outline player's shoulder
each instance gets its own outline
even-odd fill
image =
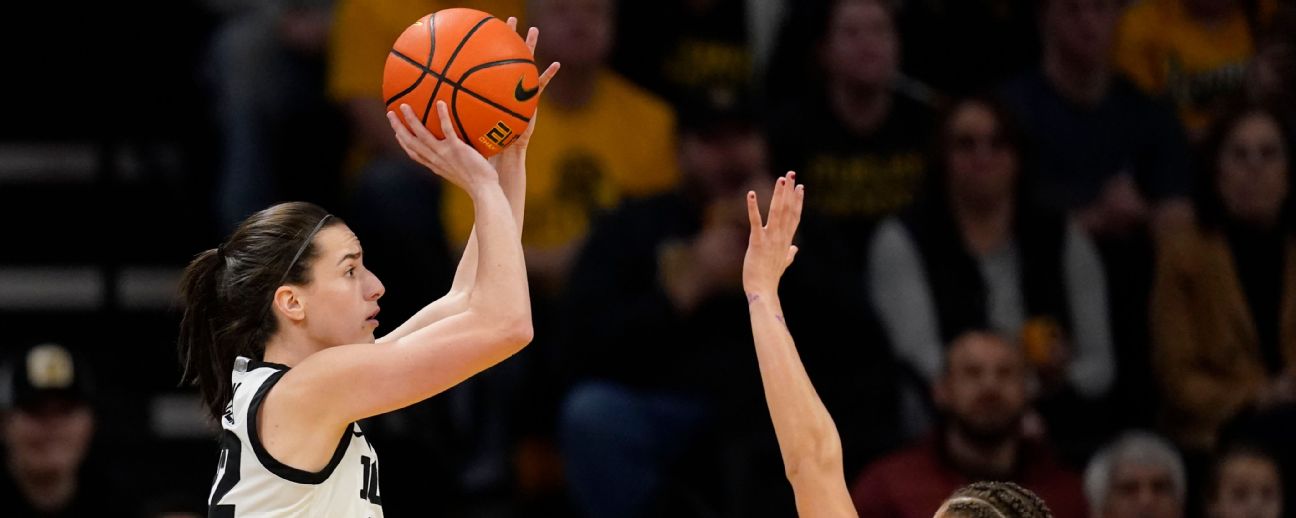
[[[277,378],[287,371],[287,367],[282,365],[240,356],[235,361],[231,375],[231,399],[228,403],[222,419],[222,425],[228,427],[236,427],[244,420],[246,412],[259,400],[264,398],[265,394]]]

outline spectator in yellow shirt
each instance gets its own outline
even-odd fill
[[[678,181],[676,154],[675,115],[665,102],[610,71],[607,65],[613,43],[614,0],[533,0],[530,5],[531,22],[541,30],[542,40],[536,55],[541,69],[554,61],[562,62],[562,73],[546,89],[539,108],[545,130],[536,133],[529,146],[527,201],[523,237],[529,272],[539,292],[554,294],[565,278],[575,254],[587,233],[592,214],[615,207],[623,198],[656,194],[672,188]],[[462,243],[467,239],[473,220],[470,200],[455,190],[444,191],[444,220],[451,243]]]
[[[386,59],[397,37],[418,18],[441,9],[453,7],[467,7],[484,11],[503,19],[512,16],[521,16],[525,8],[525,0],[338,0],[329,51],[328,94],[345,108],[350,118],[356,138],[368,154],[405,157],[394,138],[385,116],[386,109],[382,99],[382,76]],[[521,20],[518,27],[528,27]]]
[[[1275,0],[1139,0],[1126,11],[1118,29],[1116,52],[1116,66],[1145,91],[1154,96],[1167,96],[1177,108],[1184,126],[1194,138],[1201,134],[1220,105],[1242,92],[1246,69],[1255,52],[1254,35],[1276,6]]]

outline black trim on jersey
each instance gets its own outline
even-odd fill
[[[270,375],[262,384],[250,402],[247,419],[247,434],[256,457],[263,467],[272,473],[288,481],[303,484],[317,485],[327,480],[341,461],[349,445],[353,426],[349,424],[342,434],[339,444],[329,462],[321,471],[313,473],[283,464],[273,457],[264,447],[257,432],[258,414],[259,408],[269,390],[288,371],[284,368]],[[250,367],[259,363],[263,366],[270,366],[262,362],[252,361]]]
[[[253,371],[259,368],[271,368],[280,371],[286,371],[291,367],[281,364],[252,359],[249,358],[248,363],[248,368],[247,372]]]

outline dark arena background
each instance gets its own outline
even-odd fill
[[[205,517],[218,460],[217,431],[193,387],[182,383],[178,346],[181,271],[194,256],[221,243],[247,215],[284,201],[307,200],[342,218],[363,242],[365,264],[385,284],[379,337],[447,291],[473,220],[470,198],[404,155],[384,118],[383,67],[395,38],[415,19],[443,8],[470,7],[541,29],[535,63],[562,62],[562,70],[540,97],[536,134],[529,144],[525,247],[536,338],[522,352],[444,393],[360,424],[382,459],[381,502],[387,517],[791,517],[795,508],[763,397],[741,281],[748,233],[743,194],[753,188],[766,200],[774,177],[793,169],[807,190],[796,261],[781,282],[782,305],[805,366],[842,437],[846,483],[861,517],[928,517],[954,489],[978,480],[1011,480],[1043,496],[1058,518],[1296,517],[1296,4],[1288,0],[207,0],[74,2],[7,4],[0,39],[0,366],[0,516]]]

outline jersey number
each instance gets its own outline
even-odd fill
[[[368,501],[376,505],[382,506],[382,503],[379,488],[379,473],[377,459],[372,459],[367,456],[362,456],[361,460],[364,470],[364,475],[363,486],[360,492],[360,498]]]
[[[209,518],[234,518],[235,506],[231,504],[217,505],[226,494],[233,488],[240,478],[240,467],[241,443],[236,435],[228,430],[224,430],[220,440],[220,452],[217,472],[213,485],[213,489],[209,499]]]

